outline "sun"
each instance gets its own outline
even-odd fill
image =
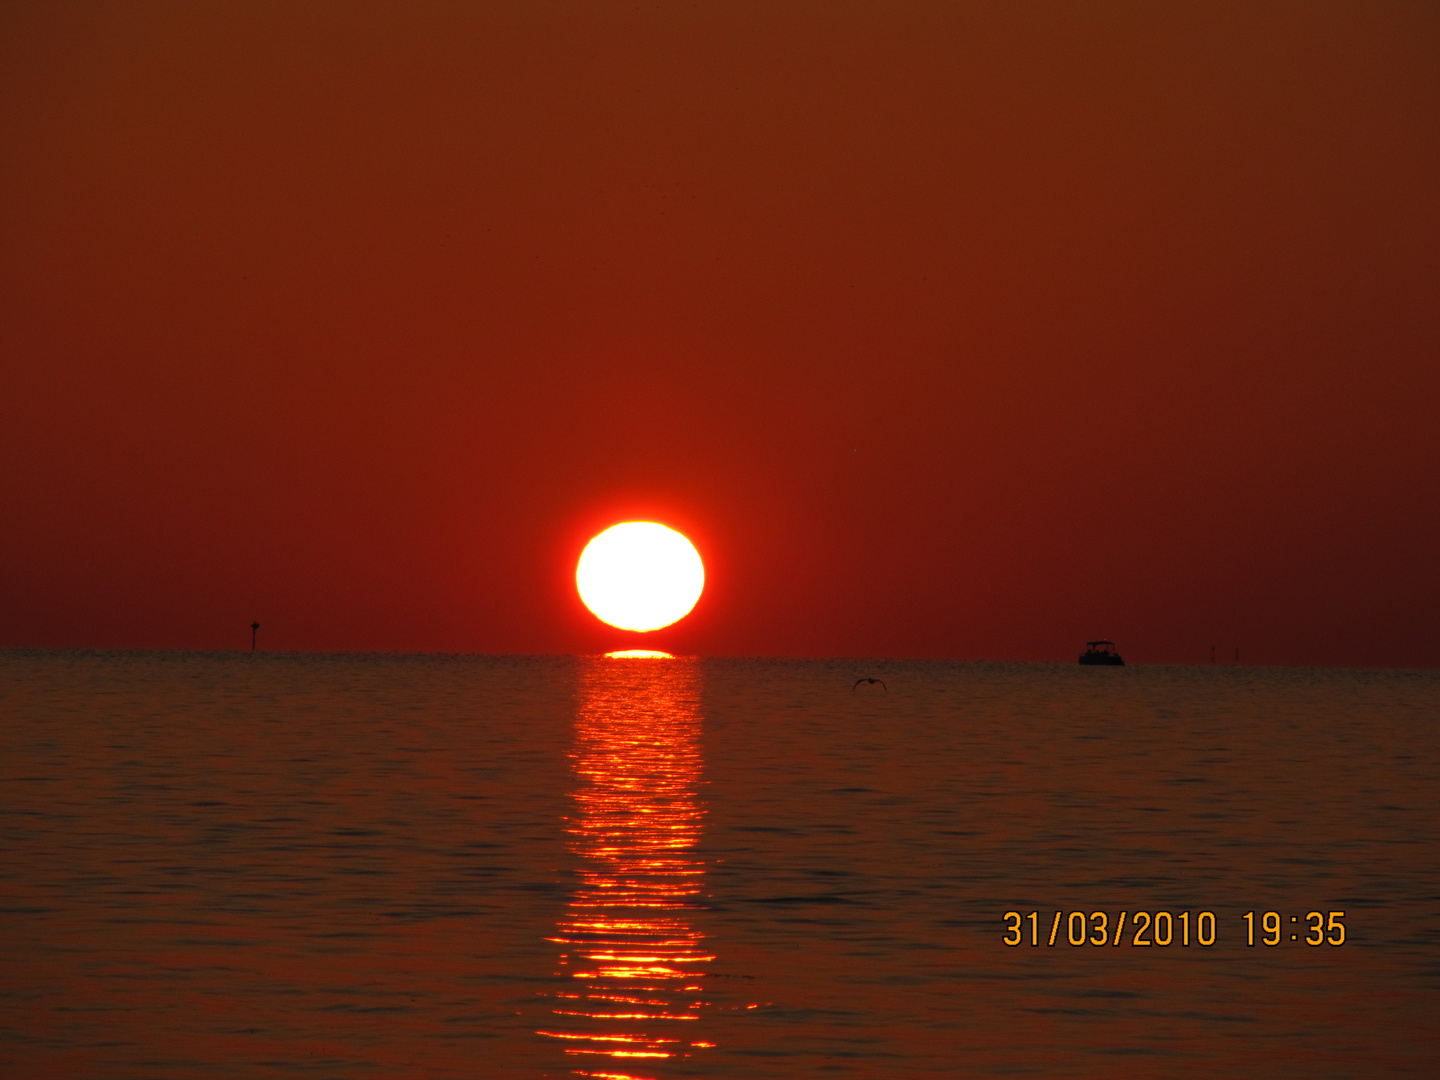
[[[704,567],[695,546],[682,534],[659,523],[634,521],[615,525],[595,536],[581,553],[576,572],[576,585],[583,603],[601,620],[622,630],[651,631],[670,625],[687,615],[699,598],[704,586]]]

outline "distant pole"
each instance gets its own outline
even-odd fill
[[[251,627],[252,631],[252,651],[255,651],[258,631],[260,625],[257,621],[252,623]]]

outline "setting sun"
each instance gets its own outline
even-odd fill
[[[704,568],[697,550],[685,536],[661,524],[650,522],[627,522],[610,527],[593,538],[582,551],[576,572],[576,583],[582,601],[601,620],[622,630],[651,631],[675,623],[693,608],[704,588]]]

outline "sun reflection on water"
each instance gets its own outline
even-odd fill
[[[579,882],[553,940],[561,946],[560,969],[572,979],[570,987],[555,994],[554,1021],[537,1034],[557,1040],[567,1054],[594,1061],[594,1068],[573,1068],[573,1074],[610,1080],[657,1080],[654,1067],[715,1044],[700,1040],[695,1029],[708,1000],[700,981],[712,960],[690,918],[700,905],[704,866],[692,853],[701,835],[703,813],[698,794],[702,769],[698,674],[694,660],[652,655],[647,657],[615,655],[588,661],[581,677],[573,760],[576,815],[569,820],[570,847],[580,858]]]

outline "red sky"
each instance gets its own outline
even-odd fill
[[[255,618],[267,648],[564,652],[643,644],[710,654],[1072,659],[1088,637],[1114,637],[1130,660],[1208,662],[1210,645],[1253,662],[1435,666],[1440,649],[1440,6],[1416,3],[545,3],[69,4],[46,0],[0,11],[0,645],[245,648]],[[707,561],[709,588],[688,621],[640,640],[600,627],[573,595],[573,561],[593,531],[635,516],[665,521],[692,536]]]

